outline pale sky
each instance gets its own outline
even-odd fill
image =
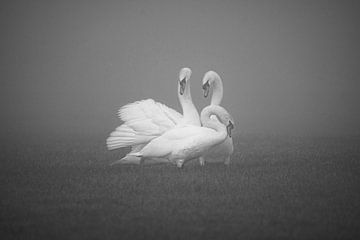
[[[304,135],[360,134],[359,80],[360,4],[354,1],[198,1],[35,1],[9,1],[0,7],[1,45],[1,55],[0,59],[2,124],[5,133],[40,134],[98,135],[104,137],[122,122],[116,116],[117,108],[132,101],[151,98],[181,111],[176,94],[178,74],[181,67],[190,67],[193,72],[191,80],[193,100],[200,110],[210,102],[202,97],[201,80],[206,71],[213,70],[219,73],[224,83],[224,95],[223,106],[232,114],[236,121],[235,133],[266,133]]]

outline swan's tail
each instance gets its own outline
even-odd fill
[[[122,164],[133,164],[137,165],[141,164],[142,159],[140,158],[142,157],[138,157],[134,156],[127,154],[129,155],[127,155],[121,159],[117,160],[109,165],[113,166],[111,165]]]
[[[141,152],[132,152],[126,155],[132,157],[137,157],[141,158],[143,156]]]
[[[146,145],[142,144],[138,144],[140,145],[132,146],[132,151],[126,155],[126,156],[121,159],[117,160],[114,162],[109,165],[124,164],[134,164],[138,165],[141,164],[142,160],[141,154],[139,154],[139,151]]]

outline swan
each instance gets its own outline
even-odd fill
[[[130,146],[132,147],[131,153],[140,151],[149,141],[165,133],[165,132],[178,126],[190,124],[196,126],[201,126],[199,114],[192,100],[190,88],[190,79],[192,72],[190,68],[182,68],[179,73],[178,88],[177,94],[182,108],[183,114],[181,114],[173,109],[163,104],[150,99],[143,100],[128,104],[120,108],[118,112],[118,116],[124,123],[113,131],[107,139],[106,143],[109,150]],[[112,164],[120,163],[124,164],[128,163],[133,164],[141,164],[141,159],[128,154],[123,158],[116,161]],[[152,159],[153,161],[148,160],[147,163],[159,163],[168,162],[168,160],[160,159]]]
[[[200,165],[204,166],[205,162],[222,162],[227,165],[230,164],[230,157],[232,154],[234,149],[233,146],[233,140],[231,137],[227,137],[224,142],[210,149],[209,152],[200,158]],[[218,107],[221,103],[223,96],[223,85],[222,80],[218,74],[214,71],[209,71],[205,73],[202,82],[203,86],[202,87],[204,91],[204,97],[207,97],[209,95],[209,91],[211,87],[213,88],[210,106],[214,105]],[[215,118],[215,116],[211,116]]]
[[[201,120],[203,127],[191,125],[180,125],[166,132],[162,135],[152,140],[138,152],[129,153],[133,156],[139,157],[145,160],[148,158],[165,158],[177,165],[180,169],[186,161],[196,158],[201,156],[214,146],[220,144],[229,137],[231,138],[231,131],[233,128],[233,120],[229,113],[222,107],[217,105],[209,105],[202,110],[201,115]],[[217,119],[209,117],[212,115],[216,115]]]

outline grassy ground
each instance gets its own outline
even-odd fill
[[[360,138],[297,138],[266,136],[235,136],[235,153],[230,167],[216,164],[203,167],[193,164],[186,165],[182,171],[170,165],[144,166],[108,166],[110,162],[124,153],[118,152],[108,152],[104,146],[104,139],[78,140],[80,139],[52,141],[46,144],[35,141],[31,143],[5,144],[1,145],[1,188],[0,227],[1,239],[189,239],[360,239],[360,173]]]

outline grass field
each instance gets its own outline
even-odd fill
[[[235,149],[232,164],[228,167],[217,164],[201,167],[196,164],[189,164],[180,170],[171,165],[139,166],[109,166],[110,162],[123,155],[121,151],[110,152],[105,149],[104,138],[60,140],[43,143],[39,140],[30,142],[1,144],[1,184],[0,227],[1,239],[221,239],[360,239],[360,137],[318,138],[303,137],[299,138],[289,137],[247,135],[234,137]]]

